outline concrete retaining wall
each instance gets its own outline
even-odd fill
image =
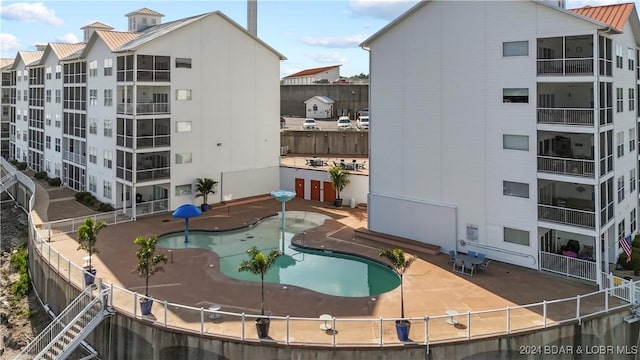
[[[143,320],[135,319],[119,313],[106,320],[85,339],[100,352],[102,359],[142,359],[157,360],[190,359],[239,359],[354,360],[431,359],[435,360],[466,359],[516,359],[537,358],[552,359],[577,358],[600,359],[633,359],[638,350],[640,322],[630,325],[622,320],[629,312],[627,308],[584,321],[580,325],[574,322],[544,330],[505,337],[431,345],[428,349],[423,345],[409,345],[386,348],[323,348],[307,346],[289,346],[257,342],[242,342],[237,340],[219,339],[184,333],[150,325]],[[44,302],[50,304],[57,314],[81,292],[61,278],[30,247],[30,268],[34,285]],[[552,356],[562,351],[570,355]],[[579,351],[584,357],[573,357]],[[423,331],[418,325],[413,331]]]
[[[369,87],[367,83],[362,85],[280,85],[281,114],[293,116],[307,117],[306,112],[305,101],[314,96],[327,96],[336,102],[333,105],[334,112],[333,117],[340,115],[353,114],[358,110],[369,107]]]
[[[351,155],[368,156],[369,133],[365,131],[306,131],[289,130],[281,132],[281,146],[289,146],[289,153],[300,154],[325,155],[346,156]]]

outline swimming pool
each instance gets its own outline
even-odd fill
[[[267,218],[248,228],[225,232],[213,232],[193,231],[189,232],[189,243],[184,243],[184,233],[174,233],[161,236],[157,243],[157,247],[171,249],[198,248],[210,250],[218,254],[220,258],[220,272],[232,278],[247,281],[260,281],[259,276],[237,270],[239,263],[247,258],[246,252],[251,246],[255,246],[264,253],[278,248],[283,253],[265,276],[265,282],[297,286],[330,295],[350,297],[362,297],[376,295],[395,289],[400,283],[399,277],[389,268],[379,263],[360,257],[350,255],[309,250],[305,250],[290,246],[293,236],[306,230],[318,226],[328,217],[316,213],[289,211],[286,214],[284,234],[280,230],[281,221],[279,216]]]

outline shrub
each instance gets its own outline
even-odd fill
[[[95,200],[95,198],[92,194],[88,193],[86,193],[82,199],[83,204],[92,205]]]
[[[625,270],[629,270],[640,271],[640,248],[633,248],[632,250],[631,261],[627,261],[627,255],[623,252],[618,258],[617,263]]]
[[[640,249],[640,234],[639,234],[635,236],[632,243],[632,248],[636,248]]]
[[[28,260],[27,262],[28,254],[26,248],[22,245],[16,249],[16,251],[11,257],[11,262],[15,269],[22,273],[27,273],[27,268]]]
[[[78,192],[74,194],[76,201],[83,201],[83,198],[88,194],[90,194],[87,192]]]
[[[100,202],[98,206],[98,210],[101,211],[105,212],[112,211],[114,210],[112,206],[109,204]]]
[[[38,179],[42,180],[46,178],[47,177],[47,173],[44,171],[39,171],[41,172],[36,172],[34,175],[35,178]]]
[[[18,170],[22,171],[27,169],[27,163],[25,162],[17,162],[15,165]]]
[[[27,295],[29,290],[29,285],[28,276],[25,272],[20,275],[20,279],[11,286],[12,292],[16,301],[23,297]]]
[[[58,177],[54,178],[52,178],[48,179],[48,184],[51,186],[60,186],[61,184],[61,179]]]
[[[14,283],[11,287],[14,297],[14,301],[18,301],[22,297],[26,296],[29,290],[29,282],[27,266],[28,264],[28,254],[26,248],[23,246],[21,246],[16,249],[16,251],[11,257],[11,262],[14,267],[20,272],[20,277],[18,281]]]

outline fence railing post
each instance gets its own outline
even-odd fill
[[[471,337],[471,312],[469,311],[467,311],[467,339],[470,339]]]
[[[428,338],[429,335],[428,330],[429,316],[427,315],[425,316],[424,317],[425,324],[424,328],[425,342],[425,346],[427,346],[427,354],[428,352],[428,347],[429,343]]]
[[[510,334],[511,332],[510,315],[510,307],[507,307],[506,309],[507,317],[506,315],[506,319],[507,325],[506,323],[507,329],[507,334]]]
[[[200,334],[203,335],[204,333],[204,310],[201,306],[200,311]]]
[[[335,315],[332,320],[332,341],[334,349],[336,346],[336,337],[337,331],[335,330],[336,328],[336,320]]]
[[[167,317],[168,307],[168,303],[166,299],[164,302],[164,323],[165,329],[167,326]]]
[[[379,319],[379,346],[382,347],[383,345],[383,319],[381,316]]]
[[[543,300],[543,327],[546,328],[547,328],[547,301],[545,300]]]
[[[576,298],[576,317],[578,321],[579,325],[580,323],[580,299],[581,299],[580,295],[577,295]]]
[[[244,340],[245,338],[245,313],[242,313],[241,316],[241,328],[242,326],[241,333],[241,339]]]
[[[134,318],[138,317],[137,316],[137,307],[136,305],[138,301],[138,296],[137,292],[134,292],[134,296],[133,309]]]
[[[286,318],[286,345],[289,345],[290,343],[290,315],[287,315]]]

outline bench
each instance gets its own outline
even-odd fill
[[[421,242],[405,238],[373,231],[363,228],[354,229],[354,237],[360,239],[371,241],[387,246],[403,248],[403,250],[410,249],[419,252],[432,255],[438,255],[441,251],[440,246]]]

